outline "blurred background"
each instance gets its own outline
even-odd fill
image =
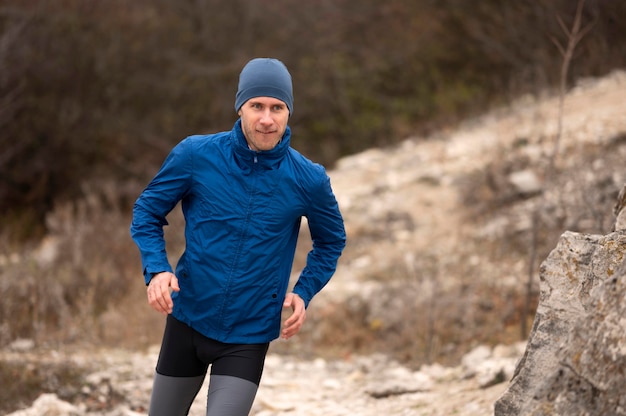
[[[239,70],[251,57],[277,57],[289,67],[294,83],[293,147],[331,170],[339,159],[368,149],[392,146],[413,135],[427,140],[433,132],[454,128],[458,123],[528,95],[537,96],[558,88],[563,59],[556,44],[567,40],[559,21],[573,22],[577,2],[570,0],[385,0],[101,0],[0,0],[0,327],[0,347],[20,339],[32,339],[38,344],[98,344],[135,348],[159,342],[163,320],[146,306],[138,253],[128,234],[132,204],[173,146],[188,135],[230,129],[237,118],[233,108]],[[567,81],[569,85],[582,78],[602,76],[626,65],[626,1],[587,0],[581,20],[591,28],[575,51]],[[174,262],[183,245],[180,234],[168,230],[168,243]]]

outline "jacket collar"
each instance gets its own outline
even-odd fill
[[[241,167],[247,166],[255,164],[266,169],[274,169],[280,162],[288,151],[290,144],[291,131],[288,125],[286,129],[281,141],[273,149],[266,151],[257,151],[250,149],[243,133],[241,126],[241,119],[237,119],[231,133],[231,137],[233,141],[235,158]]]

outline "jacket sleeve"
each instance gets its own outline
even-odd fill
[[[132,222],[130,228],[131,236],[138,247],[140,252],[145,282],[149,283],[153,273],[165,271],[173,272],[167,257],[163,228],[167,223],[166,216],[186,194],[190,187],[192,167],[192,154],[189,140],[183,140],[170,153],[156,175],[139,197],[134,205]]]
[[[336,270],[337,262],[346,244],[346,235],[342,216],[330,183],[330,179],[324,172],[323,179],[319,185],[312,191],[310,207],[306,215],[312,240],[312,250],[308,253],[306,265],[294,287],[293,292],[299,295],[304,300],[306,307],[311,300],[328,282]]]

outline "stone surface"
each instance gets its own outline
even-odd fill
[[[626,208],[626,191],[626,185],[621,189],[618,195],[617,201],[614,207],[614,214],[616,218],[615,222],[614,231],[626,230]]]
[[[626,309],[624,302],[626,295],[626,269],[624,262],[626,251],[626,232],[616,232],[603,236],[566,232],[541,268],[541,288],[540,301],[526,351],[506,392],[495,404],[495,416],[524,415],[615,415],[626,414],[626,401],[622,390],[626,384]]]

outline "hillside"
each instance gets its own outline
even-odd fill
[[[338,340],[348,350],[386,349],[400,358],[421,362],[435,361],[454,362],[473,345],[484,342],[492,344],[519,340],[530,258],[534,213],[538,211],[537,258],[533,270],[533,305],[538,287],[538,265],[554,246],[560,234],[566,230],[603,234],[609,231],[613,221],[611,213],[617,194],[626,179],[623,163],[626,146],[626,72],[617,72],[601,80],[584,80],[566,96],[555,175],[548,182],[544,180],[548,158],[553,152],[558,123],[558,97],[547,96],[539,100],[522,99],[510,107],[467,122],[453,131],[442,131],[430,139],[413,138],[392,149],[373,149],[342,160],[331,175],[346,221],[349,243],[336,275],[316,302],[313,312],[321,321],[309,326],[315,339]],[[346,340],[324,324],[336,313],[353,320],[345,326],[368,327],[359,339]],[[542,186],[545,190],[545,200],[539,199]],[[532,322],[532,309],[527,320]]]
[[[528,272],[533,212],[539,214],[539,262],[545,257],[565,230],[603,234],[610,231],[615,196],[626,180],[623,164],[626,150],[626,73],[618,71],[603,79],[582,81],[567,94],[555,176],[544,177],[558,127],[558,97],[524,98],[509,107],[469,121],[451,131],[441,131],[428,138],[411,137],[396,147],[372,149],[341,160],[330,175],[346,221],[349,243],[335,277],[311,305],[305,331],[293,341],[273,344],[264,383],[255,406],[256,415],[320,414],[329,415],[359,414],[458,415],[483,415],[501,393],[524,344],[518,344]],[[50,360],[66,359],[91,374],[81,388],[53,385],[54,392],[75,404],[62,414],[137,415],[145,410],[155,352],[104,351],[73,353],[71,358],[51,352]],[[49,356],[27,350],[2,352],[3,362],[35,362]],[[295,275],[308,245],[302,241]],[[538,289],[538,279],[533,272],[533,297]],[[485,383],[483,371],[491,377]],[[200,394],[197,406],[205,399]]]

